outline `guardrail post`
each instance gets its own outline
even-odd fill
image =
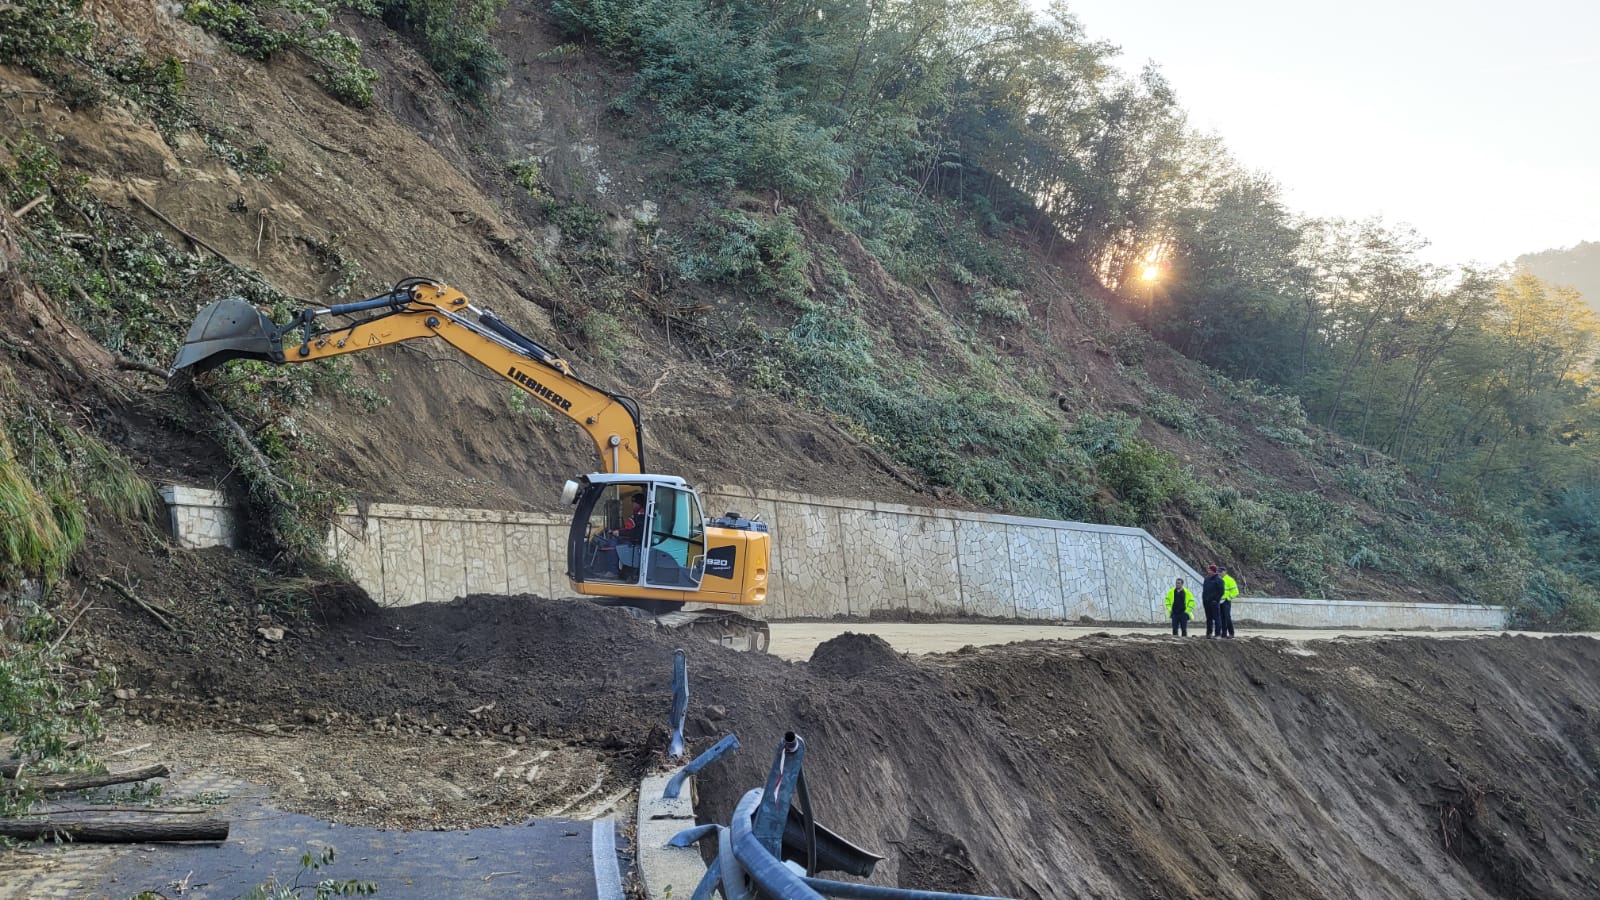
[[[683,734],[686,718],[689,691],[688,686],[686,651],[678,648],[674,651],[673,688],[673,697],[670,722],[671,732],[671,740],[668,753],[671,759],[680,759],[686,750]]]
[[[776,752],[766,785],[756,812],[752,828],[755,837],[774,858],[781,858],[782,838],[795,791],[803,776],[803,765],[806,745],[797,733],[786,732]]]

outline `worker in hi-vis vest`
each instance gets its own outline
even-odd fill
[[[1234,628],[1231,607],[1233,599],[1239,596],[1240,591],[1237,583],[1229,573],[1226,566],[1219,566],[1219,571],[1223,584],[1223,593],[1219,611],[1218,635],[1222,637],[1229,638],[1234,637]]]
[[[1173,635],[1187,636],[1187,624],[1194,608],[1193,592],[1184,587],[1184,579],[1180,577],[1176,579],[1174,587],[1170,588],[1166,594],[1165,607],[1171,618]]]

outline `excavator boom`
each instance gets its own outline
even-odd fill
[[[474,308],[460,291],[434,282],[412,279],[401,283],[391,293],[363,301],[302,311],[288,324],[279,326],[243,299],[223,299],[206,306],[194,322],[174,364],[175,371],[201,372],[235,359],[251,359],[277,364],[312,361],[427,338],[440,338],[561,415],[578,423],[592,440],[606,473],[644,473],[642,429],[637,404],[625,395],[608,392],[577,377],[564,360],[515,330],[490,312]],[[326,328],[328,317],[366,314],[363,319],[337,328]],[[285,341],[298,344],[285,349]]]

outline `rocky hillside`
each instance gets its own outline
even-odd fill
[[[130,1],[27,0],[0,15],[0,91],[11,112],[0,124],[14,285],[38,310],[12,327],[2,353],[24,382],[56,385],[42,397],[63,422],[101,440],[146,476],[228,484],[243,495],[290,501],[259,512],[259,532],[270,549],[315,542],[317,513],[347,499],[552,509],[560,482],[593,466],[580,435],[442,347],[414,345],[293,372],[234,365],[201,384],[219,406],[168,393],[149,370],[167,365],[196,309],[217,296],[239,294],[277,312],[377,293],[407,274],[444,279],[566,355],[582,375],[641,400],[654,467],[691,480],[1144,525],[1196,562],[1232,560],[1253,592],[1446,600],[1511,600],[1492,574],[1523,560],[1492,528],[1464,520],[1386,459],[1309,425],[1297,401],[1223,376],[1148,338],[1129,307],[1025,206],[997,207],[938,182],[925,186],[927,224],[900,251],[837,208],[735,173],[719,181],[685,176],[694,155],[660,138],[676,113],[640,94],[633,67],[580,27],[572,7],[466,5],[452,17],[424,2],[342,8],[330,17],[301,2],[154,4]],[[243,426],[252,448],[216,421],[218,407]],[[442,41],[445,25],[481,42]],[[71,352],[66,369],[39,356]]]

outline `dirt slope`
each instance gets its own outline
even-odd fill
[[[702,813],[725,820],[739,794],[761,783],[780,733],[793,728],[809,742],[808,770],[824,822],[887,856],[878,880],[915,887],[978,890],[1028,897],[1584,897],[1600,888],[1600,642],[1584,639],[1371,640],[1294,645],[1264,640],[1217,643],[1106,637],[990,648],[908,662],[873,638],[846,636],[819,647],[811,664],[691,645],[691,736],[696,750],[732,730],[746,747],[710,772],[701,785]],[[602,752],[620,781],[655,763],[662,748],[673,640],[621,612],[579,603],[482,596],[389,611],[274,646],[270,660],[244,653],[230,663],[207,653],[124,658],[124,672],[151,674],[145,704],[172,722],[210,722],[242,709],[257,722],[300,722],[297,711],[316,708],[411,735],[457,726],[481,734],[552,739]]]
[[[664,335],[629,333],[626,351],[616,362],[599,362],[575,324],[586,310],[546,268],[566,249],[559,235],[518,210],[504,171],[508,160],[543,152],[552,180],[589,185],[621,164],[608,157],[597,163],[594,126],[579,108],[599,74],[532,60],[538,46],[527,12],[508,14],[507,40],[519,40],[518,92],[493,120],[461,112],[412,48],[377,23],[351,17],[347,25],[363,34],[382,73],[377,107],[359,111],[330,98],[297,56],[262,64],[233,53],[199,29],[136,0],[111,0],[98,12],[155,56],[172,53],[187,61],[186,97],[200,116],[229,126],[239,146],[267,144],[283,171],[265,178],[239,174],[210,151],[198,133],[180,130],[168,139],[138,112],[111,105],[73,111],[19,68],[0,66],[0,86],[8,96],[24,96],[0,122],[0,136],[44,135],[69,164],[90,174],[90,188],[105,202],[180,242],[185,238],[149,213],[134,195],[238,264],[259,270],[274,285],[318,305],[335,301],[326,290],[353,273],[350,299],[380,292],[407,274],[442,278],[572,360],[579,373],[606,387],[641,397],[655,468],[704,482],[807,488],[877,484],[874,459],[821,417],[737,396],[726,375],[674,349]],[[446,347],[425,347],[355,357],[361,381],[389,398],[389,405],[373,411],[348,398],[324,397],[304,415],[307,427],[324,437],[335,477],[372,499],[516,508],[555,508],[562,480],[595,467],[582,434],[565,422],[539,424],[509,413],[510,387],[473,369]],[[660,194],[631,179],[609,193],[604,228],[631,230],[628,205]],[[906,497],[907,489],[890,480],[875,493]],[[179,312],[170,326],[181,334],[189,317]],[[329,259],[334,251],[352,265],[341,267]]]

